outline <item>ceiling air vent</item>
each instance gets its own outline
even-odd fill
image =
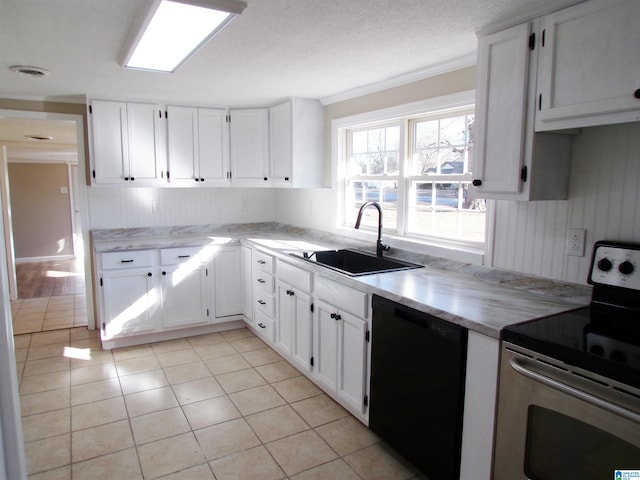
[[[40,67],[34,66],[15,65],[8,68],[12,71],[20,75],[32,77],[40,77],[49,76],[52,74],[48,70]]]

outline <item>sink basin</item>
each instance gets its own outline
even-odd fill
[[[356,276],[421,268],[421,265],[386,257],[378,257],[372,254],[351,249],[342,249],[338,250],[334,250],[294,253],[289,254],[351,276]]]

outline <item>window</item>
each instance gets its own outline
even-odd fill
[[[475,120],[473,104],[468,100],[452,107],[441,104],[434,108],[414,109],[406,115],[380,115],[377,122],[374,114],[368,114],[366,119],[345,119],[336,132],[340,137],[343,178],[338,178],[343,191],[341,205],[345,226],[353,228],[360,206],[367,201],[376,201],[382,206],[385,232],[421,240],[427,240],[480,247],[484,244],[486,209],[485,200],[472,198],[469,189],[473,164],[473,132]],[[361,224],[370,227],[377,227],[377,212],[373,209],[366,209]]]

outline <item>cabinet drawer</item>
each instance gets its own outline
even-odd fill
[[[306,292],[311,292],[312,273],[303,269],[278,260],[277,267],[277,275],[279,279],[292,286],[300,289]]]
[[[268,274],[264,272],[256,271],[255,274],[255,279],[254,286],[258,292],[264,292],[270,294],[274,294],[274,280],[273,276]]]
[[[154,255],[154,251],[150,250],[143,251],[133,251],[113,252],[101,253],[101,259],[102,269],[107,270],[111,269],[134,268],[149,266],[153,266]]]
[[[368,312],[369,296],[365,293],[325,278],[321,276],[317,276],[315,286],[315,295],[320,299],[361,318],[367,318]]]
[[[260,251],[254,250],[253,255],[254,267],[261,271],[266,272],[272,274],[274,270],[274,257],[270,255],[264,253]]]
[[[256,311],[259,311],[273,319],[275,312],[275,304],[273,296],[261,292],[257,292],[255,296],[255,305]]]
[[[263,313],[259,311],[256,311],[255,318],[255,328],[257,333],[264,339],[273,344],[275,338],[274,331],[274,321]]]
[[[182,247],[176,248],[164,249],[160,250],[160,261],[162,265],[170,265],[182,263],[194,257],[202,251],[203,247]]]

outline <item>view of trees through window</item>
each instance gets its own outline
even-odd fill
[[[346,130],[346,143],[345,220],[346,224],[354,223],[360,204],[372,200],[379,202],[383,208],[385,229],[401,235],[436,237],[474,243],[485,242],[485,200],[471,198],[469,194],[473,162],[473,140],[474,116],[472,108],[454,113],[398,119],[387,124]],[[377,211],[367,210],[362,224],[377,228]]]

